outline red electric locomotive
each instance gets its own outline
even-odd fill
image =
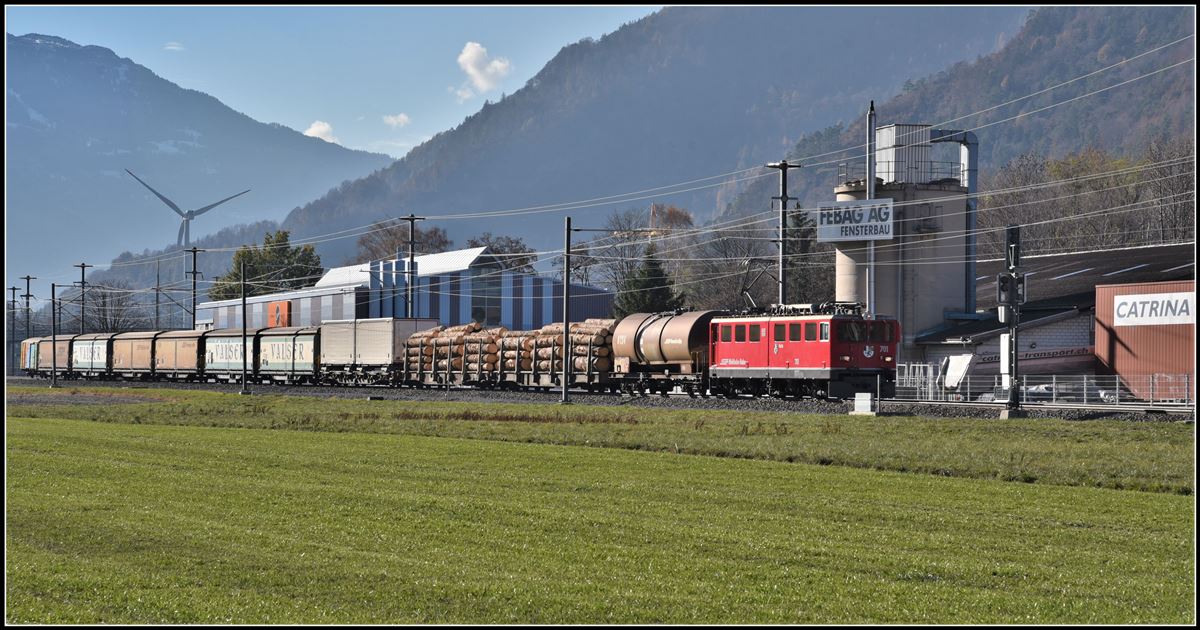
[[[864,319],[856,305],[835,304],[819,308],[803,305],[776,307],[769,314],[713,318],[710,323],[709,388],[714,394],[732,396],[739,394],[847,398],[858,392],[876,392],[885,397],[894,395],[895,359],[899,337],[899,323],[893,319]]]
[[[846,398],[857,392],[877,392],[882,396],[894,396],[895,362],[900,335],[898,322],[888,318],[864,319],[860,304],[837,303],[817,305],[792,305],[739,315],[709,311],[630,315],[617,324],[614,335],[615,376],[623,391],[666,394],[675,389],[694,395],[756,395]]]

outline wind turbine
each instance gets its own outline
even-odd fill
[[[178,233],[177,244],[186,247],[190,245],[190,223],[196,217],[212,209],[221,204],[233,199],[250,191],[250,188],[239,193],[198,209],[185,212],[180,209],[178,205],[148,185],[129,170],[124,170],[155,195],[175,212],[181,216],[183,220]]]

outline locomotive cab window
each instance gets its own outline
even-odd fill
[[[822,322],[820,325],[820,341],[828,341],[830,336],[829,333],[829,322]]]
[[[760,337],[761,331],[760,327],[756,324],[751,324],[749,327],[749,341],[754,342],[760,341]]]
[[[735,330],[735,342],[746,342],[746,328],[744,324],[742,325],[736,325]]]
[[[805,323],[805,341],[817,341],[817,323],[813,322]]]
[[[839,342],[861,342],[866,340],[866,332],[864,322],[849,321],[839,322],[837,329],[837,337]]]
[[[722,325],[720,332],[720,340],[723,342],[731,342],[731,326],[727,325]]]
[[[789,326],[789,341],[801,341],[801,323],[790,323]]]
[[[869,340],[878,343],[889,343],[892,339],[892,328],[889,322],[871,322],[869,330]]]
[[[785,341],[786,337],[785,332],[785,324],[780,324],[776,323],[778,324],[774,324],[774,342],[781,342]]]

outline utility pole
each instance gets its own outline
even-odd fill
[[[414,292],[414,284],[416,279],[415,266],[415,222],[421,220],[426,220],[425,217],[418,217],[410,213],[407,217],[402,217],[401,219],[409,222],[408,239],[408,261],[406,291],[405,314],[406,319],[414,316],[414,304],[413,300]]]
[[[1021,408],[1018,359],[1018,329],[1020,318],[1020,306],[1025,300],[1024,274],[1020,272],[1020,225],[1008,225],[1006,233],[1006,248],[1005,253],[1007,270],[997,276],[997,293],[999,322],[1007,324],[1008,332],[1001,335],[1001,373],[1008,391],[1006,408],[1001,414],[1002,419],[1019,416]]]
[[[196,327],[197,276],[199,273],[197,270],[197,254],[206,250],[193,247],[185,251],[192,253],[192,271],[186,273],[186,275],[190,275],[192,279],[191,307],[192,325],[193,331]]]
[[[562,394],[560,404],[570,404],[569,395],[569,384],[570,368],[573,361],[570,332],[570,274],[571,229],[571,216],[565,217],[564,241],[563,282],[563,320],[564,326],[563,335]]]
[[[876,176],[875,172],[876,162],[876,116],[873,99],[868,109],[866,168],[865,197],[869,201],[875,198],[875,192]],[[875,241],[870,239],[868,258],[869,264],[867,272],[867,312],[869,317],[873,319],[875,315]]]
[[[57,388],[57,349],[59,341],[57,331],[57,318],[55,314],[56,292],[56,284],[52,283],[51,310],[52,319],[51,342],[52,368],[51,384],[50,388]]]
[[[243,355],[242,362],[242,384],[241,395],[248,395],[251,393],[248,389],[247,374],[248,350],[247,352],[247,308],[245,279],[245,263],[243,259],[240,266],[241,301],[242,339],[242,343],[241,354]]]
[[[15,320],[18,307],[16,292],[20,289],[14,286],[9,288],[12,293],[11,301],[10,322],[10,334],[8,338],[10,361],[10,373],[16,374],[17,368],[16,354],[14,345],[15,339]]]
[[[95,266],[83,263],[72,265],[81,269],[80,294],[80,334],[85,334],[85,308],[86,300],[85,296],[86,284],[85,276],[86,268]]]
[[[37,278],[36,277],[28,276],[22,277],[26,282],[26,293],[22,296],[25,300],[26,328],[26,333],[25,338],[28,339],[31,335],[31,313],[29,301],[33,296],[30,291],[30,281]]]
[[[155,310],[154,329],[159,331],[159,308],[161,280],[161,259],[156,262],[156,275],[155,298]]]
[[[787,250],[786,246],[787,240],[787,220],[788,216],[787,205],[791,199],[787,193],[787,173],[789,169],[798,169],[803,166],[798,163],[793,164],[785,160],[773,163],[768,163],[766,167],[780,169],[780,196],[771,198],[780,200],[778,267],[779,271],[778,278],[778,304],[783,305],[788,303],[787,280]]]

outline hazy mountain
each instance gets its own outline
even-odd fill
[[[958,63],[931,76],[910,82],[901,94],[887,100],[876,100],[878,124],[951,122],[944,128],[979,128],[981,181],[1018,155],[1033,152],[1057,159],[1093,146],[1133,159],[1155,137],[1195,137],[1195,62],[1166,70],[1194,55],[1195,40],[1186,40],[1134,60],[1138,55],[1194,35],[1195,11],[1194,7],[1046,7],[1033,12],[1020,32],[1001,50],[976,61]],[[858,174],[864,169],[861,148],[813,159],[811,165],[790,176],[791,191],[807,205],[831,200],[839,169],[837,161],[849,161]],[[789,157],[816,156],[865,143],[865,102],[848,109],[849,123],[806,135],[791,149]],[[730,217],[763,211],[777,190],[777,178],[771,177],[749,183],[726,210]],[[975,116],[958,119],[1125,61],[1129,62],[1031,98]],[[949,152],[933,158],[957,160],[957,144],[937,150]],[[1131,83],[1088,96],[1084,95],[1127,81]]]
[[[185,89],[160,77],[148,69],[101,46],[82,46],[58,37],[34,34],[6,37],[7,104],[6,119],[6,255],[9,268],[43,278],[71,271],[69,265],[82,261],[100,265],[124,251],[175,244],[180,219],[123,171],[128,168],[188,211],[250,188],[252,192],[206,213],[192,223],[192,242],[223,227],[260,220],[281,219],[293,208],[318,197],[343,180],[359,178],[392,162],[389,156],[350,150],[275,124],[259,123],[201,92]]]
[[[854,115],[871,98],[881,99],[901,92],[905,82],[992,51],[1019,29],[1028,8],[683,7],[665,9],[596,40],[589,39],[567,46],[523,87],[420,146],[384,170],[337,189],[290,214],[284,224],[297,237],[322,234],[400,214],[444,215],[531,206],[607,195],[711,175],[781,157],[801,135]],[[439,221],[457,242],[484,231],[521,236],[538,249],[561,243],[561,211],[523,219],[503,218]],[[689,208],[705,220],[723,205],[714,189],[664,199]],[[319,249],[328,262],[339,262],[354,251],[354,238],[323,242]],[[574,213],[584,223],[600,225],[606,213],[624,206],[604,206]]]

